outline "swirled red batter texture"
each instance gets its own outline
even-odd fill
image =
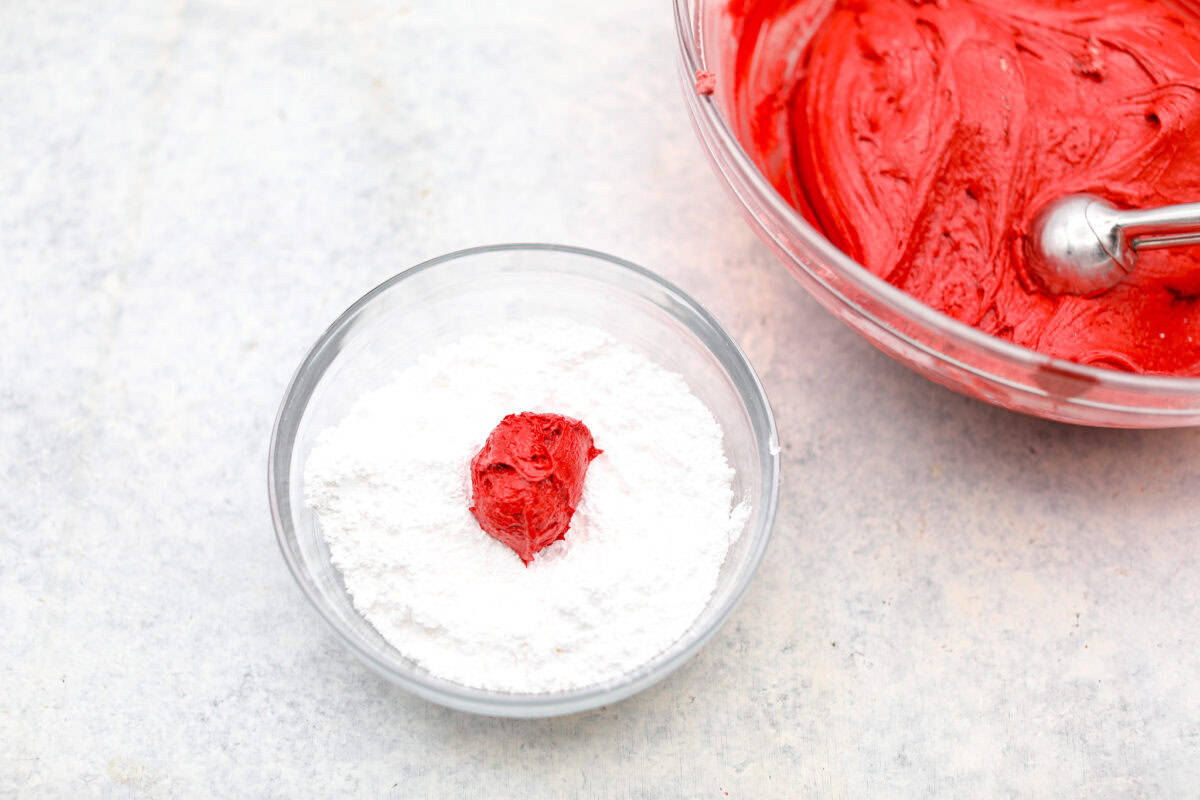
[[[538,551],[564,537],[582,495],[584,480],[589,463],[603,451],[594,447],[591,433],[581,421],[553,414],[520,413],[506,416],[491,433],[483,447],[471,462],[472,495],[473,505],[470,510],[484,531],[509,547],[528,565]]]
[[[1041,292],[1026,271],[1022,250],[1031,218],[1048,200],[1074,192],[1094,192],[1125,208],[1200,201],[1200,7],[1186,0],[734,0],[729,12],[735,46],[731,116],[742,143],[777,189],[846,253],[908,294],[987,333],[1069,360],[1143,373],[1200,375],[1200,249],[1144,252],[1135,276],[1099,298],[1053,297]]]

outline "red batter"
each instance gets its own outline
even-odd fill
[[[506,416],[490,434],[484,446],[471,462],[473,501],[471,511],[484,531],[514,550],[527,566],[537,552],[565,536],[576,507],[581,499],[585,475],[590,462],[603,451],[594,448],[591,433],[581,421],[551,414],[522,413]]]
[[[1048,200],[1074,192],[1094,192],[1125,208],[1200,201],[1200,6],[1191,0],[733,0],[725,24],[733,29],[732,119],[743,144],[779,191],[852,258],[921,301],[994,335],[1064,359],[1144,373],[1200,375],[1200,248],[1142,253],[1136,275],[1099,298],[1053,297],[1040,293],[1025,269],[1021,247],[1032,216]]]

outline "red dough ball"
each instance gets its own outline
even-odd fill
[[[538,551],[564,537],[582,494],[584,478],[590,462],[603,451],[594,447],[592,434],[582,422],[561,415],[528,413],[507,415],[491,433],[483,447],[471,461],[472,501],[471,511],[483,530],[515,551],[527,566]]]

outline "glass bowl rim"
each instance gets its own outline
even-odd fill
[[[276,414],[269,443],[267,473],[269,503],[278,546],[293,578],[311,605],[335,633],[340,642],[373,671],[411,693],[441,705],[463,711],[498,716],[532,718],[580,712],[622,700],[653,685],[687,662],[720,628],[741,601],[761,563],[774,526],[780,488],[780,449],[774,416],[761,381],[747,357],[715,318],[686,292],[650,270],[626,260],[595,250],[562,244],[517,242],[473,247],[450,252],[412,266],[383,281],[349,306],[317,339],[294,372]],[[767,439],[758,442],[761,454],[766,453],[768,470],[763,476],[763,512],[756,530],[742,532],[754,538],[735,578],[736,583],[707,626],[690,639],[673,642],[668,651],[683,643],[678,650],[649,669],[639,668],[632,679],[546,694],[522,694],[476,689],[403,669],[360,646],[325,604],[317,589],[309,584],[305,567],[289,545],[289,538],[295,538],[294,522],[285,507],[290,500],[279,472],[290,480],[291,446],[317,381],[332,359],[322,363],[322,357],[366,307],[382,294],[405,280],[449,262],[478,255],[509,251],[556,252],[594,259],[629,273],[668,295],[714,334],[742,373],[740,382],[718,356],[718,363],[735,386],[741,403],[753,421],[756,411],[766,425]],[[290,427],[287,464],[278,464],[285,425]],[[716,356],[714,349],[701,339],[702,346]],[[748,395],[755,408],[744,401]],[[295,411],[292,421],[284,418]]]
[[[1046,368],[1090,379],[1113,387],[1145,393],[1200,396],[1200,377],[1145,375],[1091,366],[1049,356],[1029,348],[994,337],[955,319],[909,295],[876,275],[836,247],[785,200],[761,173],[718,109],[712,95],[696,95],[696,110],[715,131],[718,142],[758,201],[765,206],[857,289],[881,304],[897,310],[953,340],[963,341],[992,355],[1032,369]],[[704,69],[688,5],[702,0],[672,0],[677,40],[682,67],[689,77]],[[954,359],[895,330],[849,300],[839,291],[814,274],[815,279],[844,302],[902,338],[944,359]],[[1160,409],[1142,408],[1142,412],[1154,414],[1170,413]]]

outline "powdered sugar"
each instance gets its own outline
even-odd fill
[[[475,687],[522,692],[554,691],[607,682],[643,665],[678,639],[704,610],[731,542],[740,534],[750,509],[733,501],[733,471],[723,455],[721,426],[682,379],[598,330],[564,320],[540,319],[469,337],[431,352],[387,386],[362,397],[339,424],[321,433],[306,465],[305,492],[356,608],[393,646],[440,677]],[[542,550],[527,568],[511,549],[484,533],[470,513],[469,460],[504,415],[519,411],[558,413],[584,420],[604,453],[589,465],[582,499],[565,539]]]

